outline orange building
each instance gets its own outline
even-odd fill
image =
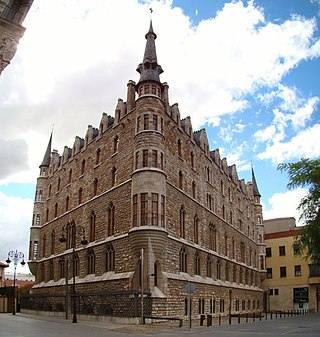
[[[281,218],[266,220],[264,221],[266,252],[266,265],[267,275],[261,286],[265,292],[265,305],[268,310],[302,310],[307,309],[311,311],[319,312],[320,267],[311,263],[303,257],[297,254],[297,250],[294,245],[294,238],[296,234],[301,228],[295,226],[295,218],[291,217]]]

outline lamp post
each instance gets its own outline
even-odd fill
[[[86,245],[88,242],[85,238],[85,231],[84,227],[75,224],[74,220],[72,220],[65,224],[62,228],[62,232],[61,236],[59,240],[62,244],[68,241],[72,248],[72,264],[73,282],[72,286],[73,308],[73,318],[72,323],[77,323],[77,314],[76,293],[75,276],[76,272],[75,267],[76,269],[75,262],[75,254],[76,242],[77,234],[82,235],[83,237],[81,241],[80,241],[82,245]],[[65,236],[66,233],[67,239]]]
[[[11,259],[13,259],[14,265],[14,269],[13,296],[13,305],[12,314],[15,315],[16,313],[16,293],[15,289],[16,285],[16,270],[19,260],[23,260],[21,262],[22,267],[23,266],[25,265],[24,256],[25,255],[21,252],[18,252],[16,249],[16,251],[12,251],[8,252],[8,257],[6,261],[9,265],[11,263]]]

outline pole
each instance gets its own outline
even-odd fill
[[[187,307],[188,313],[188,331],[190,331],[192,323],[191,316],[191,296],[192,295],[188,294],[188,309]]]
[[[66,259],[65,271],[65,275],[66,291],[65,289],[66,294],[65,301],[66,315],[66,319],[68,319],[68,298],[69,294],[68,289],[68,259]]]
[[[72,247],[73,245],[72,253],[72,257],[73,281],[73,287],[72,285],[73,293],[73,318],[72,323],[77,323],[77,311],[76,294],[75,275],[75,242],[76,230],[75,225],[73,222],[71,226],[72,238]]]
[[[17,262],[15,258],[14,263],[14,272],[13,289],[13,305],[12,314],[15,315],[16,315],[16,288],[15,290],[16,286],[16,272]]]
[[[144,290],[144,250],[142,247],[141,252],[141,324],[144,324],[144,300],[143,296]]]

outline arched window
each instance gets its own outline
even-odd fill
[[[216,251],[217,247],[216,248],[217,238],[217,230],[215,226],[211,223],[209,225],[209,249]]]
[[[113,152],[114,154],[118,152],[119,142],[119,137],[117,134],[114,138],[113,145]]]
[[[75,268],[75,276],[79,276],[80,270],[80,264],[79,257],[76,253],[75,255],[75,260],[74,258]]]
[[[54,213],[54,214],[55,219],[58,215],[58,203],[55,204]]]
[[[89,240],[90,242],[95,241],[96,229],[96,216],[94,211],[92,211],[90,215],[90,223]]]
[[[216,272],[217,276],[217,279],[221,279],[221,264],[220,260],[217,260],[216,269],[217,267],[217,274]]]
[[[113,271],[115,268],[115,252],[113,247],[112,244],[108,244],[106,248],[106,265],[105,267],[106,271]]]
[[[199,243],[199,220],[197,214],[195,214],[194,219],[194,241],[195,243]]]
[[[185,214],[186,214],[184,206],[182,205],[180,209],[180,236],[181,238],[185,238]]]
[[[190,163],[192,168],[194,168],[194,154],[191,150],[190,157]]]
[[[67,195],[65,203],[65,210],[66,212],[70,210],[69,209],[70,197]]]
[[[52,197],[51,196],[52,188],[51,184],[49,185],[48,198]],[[35,201],[40,201],[38,199]]]
[[[61,179],[59,176],[57,184],[57,192],[61,191],[60,190],[61,184]]]
[[[55,232],[56,231],[52,230],[51,235],[51,254],[54,254],[55,252]]]
[[[181,141],[179,138],[177,142],[177,149],[179,158],[180,157],[182,157],[182,146]]]
[[[96,196],[98,193],[98,180],[99,179],[95,178],[93,184],[93,196]]]
[[[80,205],[83,201],[83,191],[81,187],[80,187],[78,191],[78,204]]]
[[[230,270],[229,263],[226,263],[225,270],[225,277],[226,281],[229,281],[230,279]]]
[[[224,255],[227,256],[228,256],[228,238],[227,233],[225,233],[224,238]]]
[[[101,150],[99,147],[96,152],[96,156],[95,165],[98,165],[100,163],[101,159]]]
[[[181,272],[187,272],[187,253],[185,247],[182,247],[179,254],[179,268]]]
[[[192,196],[194,200],[196,197],[196,184],[193,180],[192,185]]]
[[[42,256],[45,257],[46,255],[46,235],[44,234],[42,241]]]
[[[200,255],[198,251],[196,251],[194,258],[194,274],[196,275],[200,275],[200,264],[201,266],[200,259]]]
[[[112,169],[111,176],[111,180],[112,186],[113,188],[116,184],[117,178],[117,170],[114,166]]]
[[[51,260],[49,264],[49,279],[52,280],[54,279],[54,264],[52,260]]]
[[[179,189],[181,189],[182,191],[183,187],[183,175],[182,171],[179,171]]]
[[[72,169],[69,170],[68,180],[68,184],[70,184],[72,181]]]
[[[207,277],[212,277],[212,260],[210,256],[211,255],[208,255],[206,261],[206,273]]]
[[[49,220],[49,210],[47,207],[46,212],[46,222],[50,221]]]
[[[110,202],[107,210],[108,224],[108,236],[114,235],[115,225],[114,216],[115,218],[115,208],[112,202]]]
[[[84,175],[85,171],[85,168],[86,162],[84,158],[81,163],[81,175]]]
[[[95,274],[95,254],[93,250],[94,249],[89,249],[88,251],[87,258],[88,274]]]

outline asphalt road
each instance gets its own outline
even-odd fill
[[[203,327],[197,326],[189,329],[185,326],[181,328],[164,326],[160,327],[147,325],[145,326],[130,326],[122,324],[96,322],[92,321],[80,321],[76,323],[60,318],[41,317],[37,316],[20,314],[15,315],[9,314],[0,314],[0,337],[57,337],[122,337],[130,335],[133,336],[155,336],[159,337],[182,336],[190,335],[207,337],[270,337],[268,336],[278,337],[282,336],[289,337],[320,337],[320,314],[311,314],[303,316],[273,319],[244,323],[239,324],[235,321],[230,325],[226,323],[220,326],[216,325],[209,327]]]

